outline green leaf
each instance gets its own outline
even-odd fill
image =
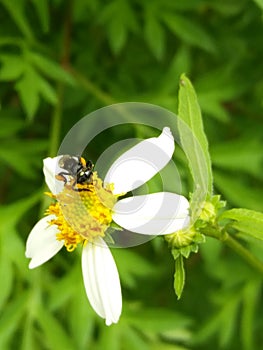
[[[121,334],[122,328],[112,326],[114,327],[107,327],[103,329],[103,332],[101,337],[98,345],[98,349],[109,350],[115,349],[117,350],[121,350]]]
[[[0,112],[1,125],[0,132],[0,138],[7,138],[11,136],[14,136],[18,131],[23,129],[25,127],[25,123],[21,120],[14,117],[13,112],[14,111],[6,109],[1,111]]]
[[[9,241],[6,239],[3,243],[7,245],[9,244],[10,246],[10,240],[12,243],[12,247],[13,248],[8,251],[8,258],[10,262],[10,263],[14,264],[16,273],[18,272],[25,277],[28,273],[28,261],[25,257],[25,243],[22,239],[17,232],[17,230],[12,228],[5,232],[8,232],[8,237]]]
[[[163,13],[162,17],[164,21],[169,28],[174,34],[179,36],[183,41],[195,46],[199,47],[207,51],[211,52],[215,52],[216,50],[215,44],[209,34],[198,24],[192,20],[180,15],[176,15],[173,13]]]
[[[112,249],[112,253],[115,259],[121,279],[124,285],[129,286],[127,287],[134,288],[137,284],[137,279],[138,277],[142,278],[146,278],[152,276],[156,273],[156,265],[155,267],[155,271],[153,271],[153,265],[150,261],[130,250],[126,249]],[[137,267],[140,266],[140,269]]]
[[[190,350],[190,348],[183,346],[172,343],[171,344],[160,342],[156,342],[152,345],[151,350]],[[188,339],[190,340],[191,336],[189,333],[185,332],[182,333],[186,335],[185,336],[186,338],[188,334]],[[181,343],[182,341],[182,339],[180,339],[176,342]]]
[[[98,320],[98,317],[88,302],[86,293],[84,289],[83,280],[80,269],[78,260],[77,266],[78,268],[78,273],[77,275],[78,281],[75,285],[75,294],[71,300],[69,312],[70,312],[70,316],[68,321],[72,334],[75,334],[76,349],[83,349],[87,348],[87,344],[89,344],[92,340],[94,333],[95,320]],[[106,328],[102,320],[104,329]],[[107,329],[111,329],[113,327],[107,327]],[[55,285],[53,289],[57,288]]]
[[[38,1],[40,0],[31,0],[34,5],[38,15],[43,32],[48,32],[49,26],[49,11],[48,0],[44,0]]]
[[[180,78],[182,72],[186,72],[190,71],[191,63],[190,54],[190,50],[185,46],[181,46],[183,47],[176,49],[176,53],[171,61],[170,65],[166,68],[168,68],[163,77],[160,83],[160,87],[161,93],[166,94],[172,93],[174,95],[174,91],[177,91],[178,85],[178,81]],[[173,104],[174,102],[174,97],[173,98]],[[173,77],[173,79],[170,78]]]
[[[72,296],[73,295],[75,290],[78,283],[77,277],[79,277],[78,272],[79,268],[79,264],[76,265],[78,266],[73,266],[71,270],[67,272],[67,274],[59,279],[56,284],[56,287],[51,289],[50,293],[49,302],[50,309],[53,311],[58,309],[62,307]]]
[[[221,215],[219,219],[230,219],[234,221],[228,225],[239,231],[253,237],[258,239],[263,240],[263,213],[251,210],[245,209],[241,209],[237,208],[239,209],[233,209],[226,211],[222,214]]]
[[[185,75],[181,75],[181,79],[179,92],[178,121],[178,126],[181,144],[188,160],[190,169],[194,182],[194,191],[192,199],[193,204],[192,209],[194,216],[195,210],[194,205],[198,206],[199,202],[204,200],[204,199],[207,194],[212,195],[212,175],[210,155],[209,155],[207,139],[203,127],[202,116],[195,91],[189,79]]]
[[[98,1],[97,0],[91,1],[75,0],[74,3],[73,10],[72,8],[73,14],[73,19],[74,23],[86,23],[91,19],[98,14],[98,9],[100,5]]]
[[[5,37],[4,35],[0,37],[0,46],[16,46],[20,47],[24,45],[24,40],[22,38],[6,35]]]
[[[124,46],[127,39],[127,27],[120,16],[117,16],[110,22],[108,34],[109,42],[113,53],[118,54]]]
[[[221,327],[220,326],[218,327],[220,346],[221,348],[225,348],[229,347],[232,338],[235,331],[235,327],[237,322],[238,317],[239,305],[239,299],[237,296],[236,299],[236,301],[234,296],[234,299],[232,303],[228,302],[226,306],[222,311],[220,315]]]
[[[146,15],[145,20],[145,37],[150,49],[156,58],[159,60],[163,57],[164,54],[165,40],[164,30],[162,26],[158,20],[153,14],[150,13]]]
[[[236,16],[243,12],[246,5],[246,2],[244,1],[235,1],[223,0],[219,2],[211,2],[209,5],[211,10],[219,13],[219,14],[224,16],[225,18],[230,17]],[[258,0],[260,1],[262,1],[263,0]],[[257,0],[253,0],[256,1],[258,1]]]
[[[39,92],[46,101],[53,105],[57,103],[57,96],[55,91],[51,84],[46,80],[42,79],[39,75],[38,80],[38,86]]]
[[[28,210],[39,201],[40,197],[40,193],[37,193],[27,198],[23,199],[17,201],[12,203],[12,204],[0,206],[0,218],[1,216],[0,225],[0,232],[2,233],[6,233],[7,232],[11,229],[15,227],[18,222],[27,210]],[[3,235],[7,240],[9,236],[4,236],[4,234]]]
[[[141,336],[133,327],[130,327],[126,325],[127,326],[123,326],[122,345],[123,349],[128,350],[140,349],[141,350],[149,350],[149,347],[146,339]]]
[[[24,74],[20,80],[16,83],[15,88],[17,91],[21,100],[23,106],[28,118],[31,120],[35,114],[39,105],[38,81],[39,77],[35,70],[28,66],[24,73]]]
[[[262,211],[263,209],[262,194],[263,196],[262,186],[252,187],[250,183],[245,179],[238,177],[236,172],[231,173],[223,172],[215,169],[213,173],[215,182],[215,186],[229,202],[236,206],[244,207],[255,210]]]
[[[176,329],[186,329],[192,323],[190,318],[180,313],[175,310],[163,308],[145,308],[145,307],[138,310],[134,310],[132,314],[125,315],[125,319],[134,326],[140,329],[144,329],[146,331],[162,333],[165,332],[172,331]],[[137,315],[140,314],[140,317]]]
[[[29,39],[33,39],[33,34],[29,25],[27,21],[24,9],[24,3],[26,3],[22,0],[17,0],[15,3],[15,7],[13,2],[8,0],[1,0],[2,4],[3,4],[17,26],[20,29],[24,36],[25,36]]]
[[[242,171],[262,179],[263,167],[263,158],[262,145],[259,139],[255,138],[243,138],[235,140],[217,144],[211,148],[211,155],[213,160],[213,164],[224,169],[228,169],[234,171]]]
[[[212,97],[211,98],[211,94],[202,93],[198,93],[198,97],[201,108],[204,114],[206,114],[212,117],[221,122],[225,123],[229,121],[230,119],[230,113],[226,110],[222,104],[222,101],[220,101]]]
[[[243,302],[243,310],[241,324],[241,332],[240,332],[244,350],[245,349],[255,349],[256,347],[254,333],[254,324],[258,310],[258,306],[259,298],[262,286],[261,278],[250,281],[244,289],[243,295],[244,293]]]
[[[15,87],[18,92],[23,106],[29,120],[32,120],[37,110],[40,103],[40,94],[48,103],[55,104],[57,100],[57,97],[55,92],[51,85],[31,66],[28,64],[21,79],[16,83]]]
[[[0,325],[0,348],[3,349],[6,341],[14,335],[15,330],[19,328],[19,323],[24,313],[26,305],[26,301],[28,297],[28,293],[22,292],[20,292],[16,298],[7,303],[4,312],[1,312]]]
[[[1,66],[0,71],[0,80],[5,81],[10,81],[18,79],[22,74],[25,68],[24,61],[23,61],[21,56],[19,55],[10,55],[4,54],[6,55],[0,55]]]
[[[46,57],[38,53],[30,51],[27,52],[27,57],[30,62],[40,71],[48,77],[53,79],[59,81],[72,85],[74,85],[74,80],[71,75],[60,66],[57,62],[53,61]]]
[[[2,306],[4,305],[8,298],[12,290],[13,276],[13,272],[11,262],[8,256],[7,255],[6,249],[1,249],[0,252],[0,280],[5,282],[1,284],[0,303],[0,309],[2,314]]]
[[[42,329],[45,335],[45,340],[48,345],[47,347],[51,349],[55,349],[74,350],[75,347],[70,337],[57,319],[46,309],[42,306],[39,306],[38,311],[38,322]]]
[[[110,46],[112,50],[115,54],[119,53],[123,47],[125,45],[129,30],[133,31],[137,31],[137,25],[136,18],[134,14],[133,10],[128,2],[120,0],[116,0],[103,8],[99,18],[99,22],[106,23],[107,28],[106,32],[108,37]]]
[[[184,288],[185,282],[185,276],[184,263],[183,256],[181,255],[179,255],[175,261],[175,266],[174,285],[174,289],[177,296],[178,300],[180,299]]]
[[[227,65],[220,66],[212,69],[206,72],[199,77],[195,83],[195,87],[198,94],[198,98],[202,111],[217,119],[222,122],[227,122],[230,118],[230,114],[228,110],[225,105],[226,102],[238,98],[242,94],[250,87],[251,83],[248,79],[244,79],[240,78],[233,79],[234,72],[237,66],[236,59],[233,58]]]
[[[262,11],[263,9],[263,0],[253,0],[261,9]]]
[[[161,2],[161,6],[166,8],[168,9],[172,12],[177,12],[181,11],[183,12],[197,10],[203,5],[203,0],[194,0],[180,1],[176,1],[164,0]]]
[[[20,140],[7,140],[4,142],[2,142],[2,146],[0,149],[0,160],[2,161],[19,174],[20,176],[32,179],[38,177],[42,164],[42,156],[48,145],[47,141],[37,140],[32,140],[24,141],[22,144]],[[15,162],[14,159],[19,159],[19,162]]]
[[[210,317],[208,321],[201,327],[199,332],[196,333],[193,341],[195,344],[202,344],[214,335],[218,333],[221,348],[229,348],[230,342],[232,337],[235,330],[236,322],[238,315],[239,308],[241,300],[240,293],[236,293],[233,295],[229,296],[224,302],[222,306],[213,317]]]
[[[34,333],[34,327],[32,318],[29,317],[25,322],[23,326],[23,333],[21,342],[21,346],[20,350],[33,350],[37,349],[36,340],[35,342]]]

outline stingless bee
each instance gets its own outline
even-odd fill
[[[86,161],[83,157],[77,156],[64,155],[60,159],[58,163],[59,167],[65,170],[61,172],[56,175],[56,179],[60,181],[64,181],[65,185],[69,182],[66,176],[70,176],[74,181],[72,184],[72,188],[77,191],[88,191],[88,189],[83,188],[79,188],[75,185],[80,184],[92,184],[92,177],[93,173],[92,170],[94,166],[90,160]]]

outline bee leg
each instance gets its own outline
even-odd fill
[[[78,192],[87,191],[91,192],[91,190],[86,188],[80,188],[76,187],[77,183],[77,181],[76,179],[72,185],[72,188],[73,190]]]
[[[64,181],[65,186],[67,184],[67,180],[65,176],[63,175],[69,175],[69,174],[65,172],[61,172],[55,176],[56,179],[60,181]]]
[[[83,192],[83,191],[92,192],[90,189],[82,188],[74,188],[73,187],[74,191]]]
[[[94,166],[94,165],[89,159],[86,164],[86,168],[89,170],[92,170]]]

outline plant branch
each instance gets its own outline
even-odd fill
[[[49,146],[48,155],[52,157],[57,155],[58,150],[60,141],[60,134],[62,117],[64,90],[65,87],[63,82],[58,82],[57,87],[57,102],[54,108],[51,120],[51,124],[49,140]],[[61,66],[66,67],[70,65],[70,59],[71,37],[71,27],[72,1],[70,1],[66,12],[64,22],[61,48],[60,61]],[[41,203],[40,212],[41,217],[50,200],[48,197],[44,196]],[[46,186],[43,186],[43,193],[46,189]]]
[[[57,86],[57,91],[58,101],[54,109],[52,119],[50,138],[50,142],[49,155],[52,156],[56,156],[59,145],[62,114],[62,110],[64,91],[64,83],[59,82]],[[72,2],[70,0],[66,11],[64,20],[62,40],[60,64],[65,68],[70,65],[71,38],[72,22]]]
[[[56,155],[58,149],[60,137],[61,122],[62,116],[62,103],[63,99],[64,87],[62,83],[59,83],[57,87],[57,94],[58,100],[53,112],[51,123],[49,148],[48,155],[52,157]]]
[[[245,260],[246,260],[248,264],[257,270],[262,274],[263,274],[263,263],[256,257],[247,249],[242,245],[235,239],[228,234],[227,236],[228,236],[226,240],[224,241],[228,247],[229,246],[232,249],[238,254]]]
[[[76,80],[86,91],[90,93],[100,101],[104,103],[105,105],[109,105],[114,104],[119,102],[117,101],[108,94],[103,91],[93,83],[86,77],[81,73],[76,70],[72,67],[68,67],[69,72],[73,75]]]
[[[263,275],[263,263],[256,257],[246,248],[228,233],[224,231],[221,231],[215,228],[208,228],[201,231],[207,236],[209,236],[217,239],[223,242],[224,243],[233,250],[241,257],[252,267],[258,271],[259,273]]]

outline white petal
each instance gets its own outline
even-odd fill
[[[174,151],[174,140],[169,128],[165,127],[161,135],[157,137],[147,139],[141,142],[120,156],[112,165],[106,175],[104,183],[114,183],[114,194],[119,194],[128,192],[140,186],[146,182],[162,169],[170,160]]]
[[[138,233],[152,235],[158,235],[169,234],[185,227],[189,224],[189,215],[188,211],[189,207],[189,203],[185,197],[172,193],[164,192],[126,198],[118,201],[114,207],[113,219],[117,224],[126,229]]]
[[[105,318],[106,325],[118,322],[121,313],[122,305],[121,289],[118,271],[110,250],[102,238],[97,237],[95,243],[88,243],[83,247],[82,258],[82,271],[86,293],[91,305],[100,317]]]
[[[53,158],[48,157],[43,160],[43,170],[45,178],[46,183],[53,194],[57,194],[62,191],[65,182],[57,180],[55,177],[58,173],[65,170],[61,168],[57,165],[59,160],[62,156],[58,156]]]
[[[43,218],[39,221],[37,223],[33,228],[30,233],[27,240],[26,247],[26,252],[25,254],[27,258],[31,258],[30,265],[29,263],[29,268],[34,268],[44,263],[53,257],[63,246],[63,242],[56,239],[56,233],[58,233],[58,228],[54,225],[50,225],[49,221],[53,219],[55,215],[50,215]]]

